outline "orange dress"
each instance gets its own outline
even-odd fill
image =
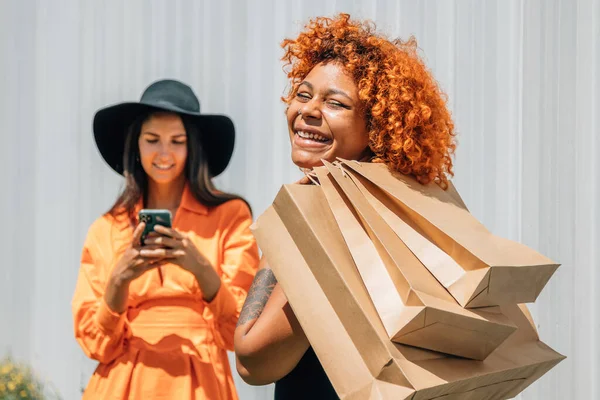
[[[88,385],[82,399],[166,399],[170,400],[189,399],[238,399],[227,356],[227,350],[233,350],[234,330],[246,295],[258,267],[258,248],[249,229],[252,221],[248,207],[242,200],[233,200],[211,209],[199,204],[186,186],[172,226],[188,236],[216,269],[221,278],[221,286],[212,302],[205,302],[194,275],[171,263],[149,271],[131,283],[127,311],[120,315],[110,310],[103,299],[106,284],[112,269],[131,242],[133,229],[127,221],[117,221],[108,214],[96,220],[89,230],[84,246],[78,280],[72,303],[75,336],[86,355],[100,362]]]

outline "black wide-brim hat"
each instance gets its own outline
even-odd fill
[[[172,80],[160,80],[150,85],[144,92],[139,102],[124,102],[101,109],[95,113],[93,124],[94,137],[100,153],[109,166],[121,175],[124,171],[123,160],[127,130],[134,121],[144,113],[166,111],[189,116],[189,120],[196,124],[200,135],[199,139],[207,159],[209,170],[212,177],[216,176],[223,172],[229,163],[233,152],[235,140],[235,129],[232,121],[229,117],[222,115],[201,114],[199,100],[190,87],[178,81]]]

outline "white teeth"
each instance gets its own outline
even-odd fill
[[[305,131],[297,131],[297,133],[300,137],[317,141],[327,141],[327,138],[321,136],[317,134],[304,132]]]
[[[160,165],[154,164],[156,168],[163,170],[167,170],[171,168],[171,165]]]

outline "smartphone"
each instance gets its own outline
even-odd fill
[[[155,226],[158,225],[164,226],[170,228],[172,227],[172,216],[170,211],[165,209],[141,209],[138,214],[140,224],[142,221],[146,224],[143,232],[141,238],[141,243],[144,244],[144,241],[148,234],[153,231]]]

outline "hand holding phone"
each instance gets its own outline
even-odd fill
[[[141,244],[143,245],[145,240],[149,233],[155,231],[155,226],[158,225],[164,226],[170,228],[172,227],[172,216],[170,211],[165,209],[143,209],[138,213],[139,221],[145,223],[145,227],[141,237]]]
[[[129,284],[135,279],[152,269],[158,268],[160,274],[160,267],[164,260],[160,257],[147,257],[141,254],[142,252],[140,245],[143,230],[141,222],[134,230],[131,244],[120,258],[112,270],[105,294],[105,301],[111,310],[118,313],[126,312],[129,289]]]

